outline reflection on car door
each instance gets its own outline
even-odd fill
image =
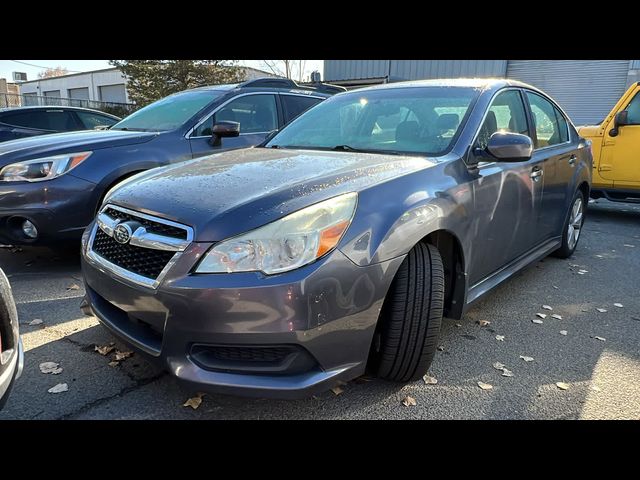
[[[205,120],[196,126],[189,139],[193,157],[203,156],[228,150],[249,147],[261,143],[271,131],[277,130],[279,125],[276,98],[275,94],[257,93],[238,96],[220,107]],[[240,133],[239,137],[223,138],[220,146],[212,146],[211,141],[213,124],[221,121],[232,121],[240,123]]]
[[[470,275],[469,281],[472,286],[479,282],[534,247],[538,213],[542,196],[542,186],[541,163],[539,159],[532,159],[526,162],[493,162],[485,157],[476,157],[480,161],[476,179],[472,183],[474,214],[471,227],[473,240],[471,248],[469,271]],[[499,130],[530,135],[530,130],[520,89],[506,89],[495,95],[474,145],[477,149],[484,150],[491,134]]]
[[[536,242],[541,243],[552,238],[561,235],[570,199],[568,189],[571,182],[577,159],[576,153],[577,143],[570,140],[567,120],[562,113],[545,98],[538,94],[531,91],[526,91],[526,97],[531,114],[535,146],[532,160],[540,163],[543,174],[542,182],[543,186],[542,203],[538,219],[538,227],[536,233]]]

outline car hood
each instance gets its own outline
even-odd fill
[[[125,184],[111,195],[107,202],[193,226],[196,241],[218,241],[263,225],[299,209],[343,193],[360,191],[373,185],[407,173],[435,165],[434,161],[424,157],[302,150],[281,150],[262,148],[251,148],[222,153],[143,173],[133,181]]]
[[[119,131],[115,130],[93,131],[95,130],[86,131],[70,132],[29,137],[0,143],[0,166],[19,160],[58,154],[138,144],[147,142],[157,136],[158,132]]]

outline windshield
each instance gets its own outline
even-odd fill
[[[183,92],[171,95],[155,102],[135,112],[114,125],[110,130],[166,131],[176,129],[225,92],[216,90],[200,90]]]
[[[264,146],[275,148],[329,149],[437,156],[445,153],[450,149],[457,134],[466,119],[466,115],[477,94],[477,90],[465,87],[428,86],[424,87],[391,88],[342,94],[331,98],[314,107],[285,128]]]

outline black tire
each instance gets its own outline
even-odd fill
[[[573,206],[577,199],[582,200],[582,217],[579,230],[582,230],[582,225],[583,225],[587,208],[587,202],[583,193],[581,190],[577,190],[569,206],[563,226],[562,242],[560,247],[552,253],[553,256],[564,259],[571,257],[575,250],[581,236],[579,233],[575,244],[571,245],[569,241],[569,223],[571,220]]]
[[[437,248],[431,245],[420,243],[411,250],[401,265],[395,277],[385,300],[380,316],[371,351],[370,368],[376,376],[390,381],[407,382],[419,379],[429,370],[437,348],[437,342],[442,322],[445,284],[442,260]]]

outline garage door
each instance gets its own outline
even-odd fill
[[[125,88],[124,84],[117,84],[115,85],[107,85],[99,87],[100,95],[100,100],[104,102],[126,103]]]
[[[68,94],[69,98],[83,100],[89,100],[89,90],[86,86],[85,88],[76,88],[70,89],[68,90]]]
[[[585,61],[563,60],[512,60],[508,62],[507,76],[528,83],[541,89],[554,98],[569,115],[575,125],[592,124],[601,122],[625,91],[629,66],[629,60],[607,60]]]

